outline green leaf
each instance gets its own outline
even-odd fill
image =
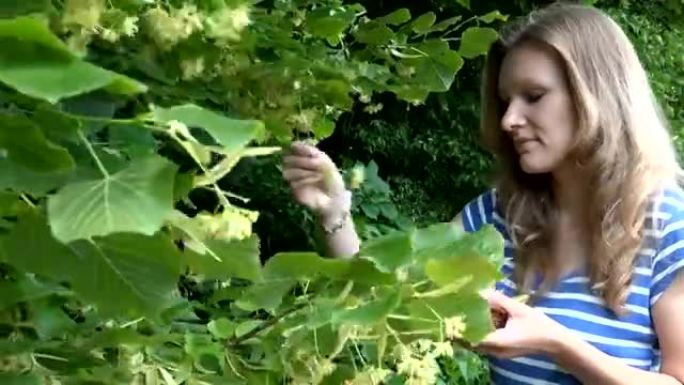
[[[328,119],[322,118],[318,119],[313,123],[312,130],[315,136],[319,141],[326,138],[333,134],[335,127],[335,122]]]
[[[21,201],[18,195],[14,193],[5,191],[0,191],[0,217],[15,215],[25,203]]]
[[[264,280],[292,278],[297,279],[313,278],[318,276],[322,276],[330,278],[338,278],[343,276],[349,269],[350,265],[348,261],[343,259],[329,259],[321,257],[315,253],[293,252],[283,252],[275,255],[267,261],[264,267]]]
[[[459,54],[466,58],[473,58],[487,53],[490,46],[498,37],[497,31],[491,28],[471,27],[464,31],[461,37],[461,44],[459,48]]]
[[[133,158],[146,156],[152,154],[157,148],[157,144],[152,133],[148,130],[141,126],[133,125],[117,125],[109,127],[109,139],[112,147],[121,149]]]
[[[405,8],[400,8],[386,15],[374,20],[380,23],[391,25],[397,25],[405,23],[411,19],[411,15],[409,9]]]
[[[478,293],[464,293],[460,292],[439,297],[414,299],[407,303],[405,308],[397,312],[405,311],[412,319],[405,321],[396,321],[398,329],[409,331],[414,330],[426,330],[426,335],[415,335],[416,338],[433,338],[438,339],[443,334],[441,321],[445,318],[459,316],[464,317],[466,328],[462,335],[464,339],[472,343],[478,342],[493,330],[492,326],[489,305]]]
[[[157,108],[152,111],[151,118],[158,122],[167,123],[174,120],[184,123],[187,127],[199,127],[206,131],[229,152],[235,151],[244,148],[252,141],[264,133],[264,126],[262,122],[253,120],[241,120],[229,118],[212,111],[203,108],[193,104],[185,104],[168,108]]]
[[[416,81],[425,86],[429,87],[431,91],[444,92],[449,90],[457,72],[463,67],[463,60],[459,54],[449,48],[448,42],[437,39],[431,39],[416,45],[417,49],[428,56],[414,59],[404,59],[408,64],[416,68]]]
[[[436,14],[433,12],[428,12],[423,14],[414,20],[411,24],[413,31],[419,34],[425,33],[430,31],[430,27],[432,27],[436,20]]]
[[[185,352],[193,358],[196,366],[198,366],[200,370],[206,371],[210,371],[224,367],[224,347],[218,342],[212,340],[210,336],[201,334],[186,332],[185,336]],[[205,367],[208,363],[211,367],[209,368]]]
[[[75,242],[68,247],[57,242],[52,236],[44,218],[33,212],[29,212],[20,218],[16,226],[5,241],[8,262],[22,270],[57,280],[70,282],[75,293],[86,302],[95,304],[103,313],[133,316],[145,315],[154,316],[169,305],[172,301],[180,271],[180,263],[181,257],[171,241],[161,236],[147,237],[137,234],[119,234],[90,241]]]
[[[41,129],[25,116],[0,114],[0,146],[7,151],[9,159],[34,171],[41,172],[63,172],[70,171],[74,166],[74,160],[66,149],[46,140]]]
[[[48,199],[48,210],[51,227],[56,238],[65,243],[80,239],[85,239],[120,232],[136,232],[148,235],[154,234],[173,210],[173,195],[174,179],[177,167],[160,156],[152,156],[147,158],[134,160],[128,167],[113,175],[107,175],[99,180],[73,183],[65,186],[59,192]]]
[[[330,259],[321,257],[314,253],[288,252],[276,254],[266,262],[263,271],[263,280],[248,288],[237,303],[240,308],[250,311],[261,309],[273,312],[280,306],[283,297],[299,280],[323,278],[341,281],[347,281],[352,280],[356,282],[370,285],[389,284],[396,282],[394,275],[381,272],[375,266],[373,262],[359,258],[349,259]]]
[[[456,0],[457,3],[461,5],[467,9],[470,9],[470,0]]]
[[[45,283],[39,280],[35,277],[27,274],[22,274],[12,280],[6,280],[0,281],[0,309],[6,309],[18,303],[26,301],[32,301],[55,295],[66,295],[71,292],[63,287],[58,285]]]
[[[281,305],[283,297],[297,282],[295,279],[288,278],[280,279],[268,280],[256,283],[245,290],[241,298],[235,302],[236,306],[247,311],[254,311],[263,309],[271,313],[275,313],[276,309]]]
[[[339,7],[322,7],[307,13],[305,24],[309,32],[314,36],[324,38],[328,40],[335,46],[339,40],[340,35],[351,25],[355,17],[355,11]]]
[[[333,323],[343,323],[362,326],[370,326],[385,319],[385,317],[400,305],[401,297],[400,290],[391,290],[383,296],[370,302],[351,309],[345,309],[334,314],[333,319]]]
[[[36,124],[42,128],[46,137],[54,141],[70,141],[75,142],[79,140],[78,132],[82,129],[82,125],[79,120],[72,118],[57,110],[42,105],[37,108],[32,117],[32,119]]]
[[[45,23],[29,16],[6,20],[0,20],[0,81],[26,95],[55,103],[61,99],[100,89],[119,94],[132,94],[146,91],[146,86],[134,80],[77,59],[69,50],[65,44],[51,32]]]
[[[74,56],[65,44],[56,36],[51,31],[46,23],[36,18],[30,17],[18,17],[11,19],[4,19],[0,20],[0,39],[6,38],[17,39],[21,44],[29,43],[33,43],[60,53],[66,58]],[[8,6],[7,0],[3,0],[3,7]],[[35,2],[34,1],[22,2],[24,4]],[[9,0],[18,2],[20,0]],[[6,49],[11,47],[2,47]]]
[[[383,272],[393,272],[397,269],[410,263],[411,261],[412,250],[413,232],[402,232],[396,231],[381,237],[376,238],[366,242],[362,246],[359,255],[375,263],[378,269]]]
[[[33,171],[6,158],[0,158],[0,188],[7,189],[22,193],[24,192],[36,195],[42,195],[64,184],[71,177],[71,172],[51,173],[42,173]]]
[[[443,260],[446,265],[453,264],[458,264],[457,260],[461,258],[467,259],[462,267],[470,266],[469,269],[478,269],[469,264],[483,264],[483,270],[476,275],[486,281],[490,280],[492,272],[499,272],[503,264],[504,258],[504,242],[500,233],[492,226],[485,226],[476,232],[467,233],[455,223],[450,222],[432,225],[415,231],[414,257],[433,267],[429,268],[438,270],[439,262]],[[444,272],[436,271],[434,276],[435,282],[448,283],[449,278],[441,277],[441,274],[454,276],[460,274],[447,266],[442,266],[446,268]]]
[[[222,261],[217,261],[213,256],[208,253],[202,254],[186,249],[184,253],[186,262],[193,272],[201,274],[206,278],[211,279],[218,279],[225,280],[234,277],[245,279],[252,281],[258,281],[261,277],[261,264],[259,256],[259,242],[256,236],[241,241],[234,241],[230,242],[217,240],[208,240],[203,243],[211,252]]]
[[[392,85],[388,87],[388,90],[396,94],[399,99],[410,102],[424,102],[427,98],[431,91],[424,86],[417,84],[403,84],[399,85]]]
[[[82,122],[86,132],[98,131],[106,126],[108,120],[113,118],[117,107],[117,102],[109,95],[96,91],[95,93],[91,93],[84,95],[79,95],[65,100],[60,104],[64,113],[86,118],[96,118],[96,121],[86,120]],[[77,132],[75,137],[79,139]]]
[[[78,325],[62,310],[62,300],[46,300],[32,302],[33,324],[36,331],[41,338],[46,339],[63,336]]]
[[[438,260],[429,260],[425,266],[425,274],[434,282],[440,286],[445,286],[466,278],[471,278],[467,286],[476,288],[475,290],[485,289],[492,286],[501,277],[498,269],[484,257],[473,253],[464,253],[449,258],[445,258]]]
[[[50,0],[33,0],[29,1],[19,0],[3,0],[0,4],[0,18],[12,18],[23,15],[34,13],[43,13],[49,9],[50,5]]]
[[[100,89],[119,94],[134,94],[146,91],[146,86],[134,80],[129,78],[76,59],[63,59],[48,51],[41,51],[38,47],[18,45],[7,39],[0,39],[0,81],[26,95],[55,103],[62,99]],[[12,50],[4,48],[12,45]]]
[[[359,42],[371,45],[379,45],[388,44],[394,36],[394,32],[389,28],[381,23],[371,21],[358,27],[358,30],[353,34]]]
[[[236,331],[238,325],[236,323],[229,320],[225,318],[221,318],[214,320],[210,321],[207,325],[208,330],[211,332],[214,337],[222,339],[227,339],[232,337]]]
[[[345,109],[349,108],[353,105],[353,101],[350,95],[352,88],[348,82],[340,80],[317,80],[315,84],[316,92],[322,103]]]
[[[447,30],[449,28],[462,20],[462,16],[460,15],[456,15],[458,16],[451,17],[443,20],[435,24],[429,29],[428,33],[435,32],[439,32]]]
[[[491,23],[496,20],[507,21],[509,16],[501,14],[497,9],[486,14],[479,17],[478,19],[486,23]]]
[[[33,374],[4,372],[0,372],[0,382],[4,385],[42,385],[43,382],[38,375]]]
[[[248,320],[239,324],[235,329],[235,336],[239,338],[245,335],[250,332],[263,323],[263,321],[259,320]]]
[[[447,253],[453,252],[453,242],[460,242],[467,234],[464,229],[455,222],[438,223],[415,230],[415,251],[416,255],[426,254],[429,257],[435,258],[438,253],[443,250]]]

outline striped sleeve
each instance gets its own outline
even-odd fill
[[[495,211],[496,203],[496,198],[494,190],[488,190],[465,205],[460,214],[462,219],[463,228],[468,232],[473,232],[479,230],[483,225],[492,224]]]
[[[675,279],[684,266],[684,210],[681,209],[674,212],[661,231],[659,242],[653,261],[653,272],[651,286],[650,302],[652,306],[662,295]]]

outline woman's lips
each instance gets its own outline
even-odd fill
[[[540,143],[537,139],[516,139],[518,140],[514,140],[514,145],[518,153],[522,154],[530,151]]]

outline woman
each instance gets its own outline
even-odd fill
[[[510,314],[506,326],[491,333],[477,348],[488,356],[494,384],[618,384],[659,385],[684,383],[684,334],[677,331],[684,323],[684,280],[676,276],[684,264],[684,192],[675,184],[681,172],[664,122],[634,48],[616,23],[599,11],[590,7],[557,4],[538,11],[506,31],[490,49],[484,74],[482,128],[485,142],[497,157],[502,171],[495,187],[470,202],[456,218],[467,231],[475,231],[485,224],[493,224],[506,240],[505,279],[497,284],[497,292],[486,294],[491,305]],[[332,256],[352,256],[360,246],[349,213],[351,197],[330,158],[315,148],[297,142],[285,159],[284,178],[290,183],[295,199],[318,214]],[[523,292],[534,293],[531,305],[518,303],[509,297]]]

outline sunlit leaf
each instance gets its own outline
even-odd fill
[[[217,338],[226,339],[232,337],[236,330],[238,325],[231,321],[225,318],[221,318],[219,319],[210,321],[207,325],[208,330]]]
[[[246,146],[253,140],[263,134],[264,126],[262,122],[253,120],[242,120],[229,118],[210,110],[205,109],[193,104],[185,104],[168,108],[156,108],[149,117],[159,122],[167,123],[174,120],[184,123],[187,127],[196,127],[201,128],[208,132],[218,143],[225,147],[225,150],[231,152],[242,148]]]
[[[417,69],[417,80],[432,91],[448,91],[452,84],[456,74],[462,67],[464,62],[459,53],[450,49],[449,45],[446,41],[437,39],[431,39],[416,45],[415,48],[422,56],[417,58],[405,59],[405,62]]]
[[[153,156],[147,158],[135,160],[125,169],[115,174],[109,174],[98,180],[72,183],[67,185],[48,199],[48,210],[51,228],[56,238],[65,243],[80,239],[85,239],[120,232],[136,232],[148,235],[154,234],[173,210],[173,189],[176,166],[161,157]]]
[[[225,280],[234,277],[241,278],[253,281],[258,281],[261,277],[261,265],[259,257],[259,244],[257,236],[254,236],[242,241],[233,241],[209,240],[203,242],[204,246],[213,253],[202,254],[186,249],[184,253],[186,262],[192,271],[210,279],[220,279]]]
[[[28,168],[33,171],[49,173],[54,172],[69,172],[74,166],[74,160],[66,149],[47,140],[40,128],[25,116],[0,114],[0,147],[7,151],[9,159]]]
[[[19,373],[5,372],[0,374],[0,382],[4,385],[42,385],[43,383],[39,376],[37,374],[27,373]]]
[[[480,19],[486,23],[491,23],[497,20],[504,21],[508,20],[508,16],[506,15],[501,14],[497,9],[479,17],[479,21]]]
[[[71,283],[74,291],[86,301],[93,303],[106,313],[135,315],[144,314],[153,315],[170,303],[180,271],[180,256],[172,243],[161,236],[151,237],[135,234],[120,234],[98,239],[94,241],[80,241],[68,246],[59,243],[52,236],[45,220],[36,213],[30,212],[23,216],[4,243],[8,260],[13,265],[25,271],[41,275],[58,281],[65,280]]]
[[[485,54],[488,50],[490,46],[498,37],[498,33],[493,28],[471,27],[464,31],[461,37],[461,43],[458,53],[465,58],[473,58],[477,56]]]
[[[377,22],[390,25],[397,25],[405,23],[411,19],[411,15],[409,9],[405,8],[400,8],[384,16],[375,19]]]
[[[364,243],[358,255],[373,261],[379,269],[384,272],[392,272],[398,268],[406,265],[411,262],[412,242],[413,233],[398,232],[394,232],[387,235],[373,239]]]
[[[411,26],[414,32],[419,33],[423,33],[428,32],[435,22],[436,20],[436,14],[433,12],[428,12],[421,15],[411,22]]]

